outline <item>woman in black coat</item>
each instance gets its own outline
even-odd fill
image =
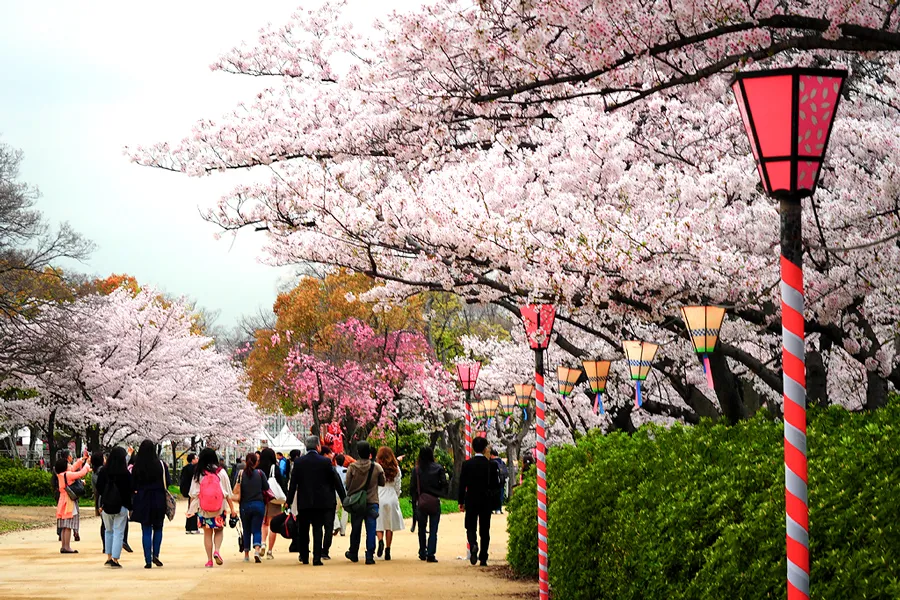
[[[158,457],[155,444],[149,440],[143,440],[133,460],[132,478],[134,490],[132,521],[140,523],[142,527],[142,539],[146,569],[155,565],[162,568],[163,564],[159,559],[162,537],[162,529],[166,511],[166,491],[170,483],[168,468]]]
[[[446,472],[440,464],[434,461],[434,455],[431,447],[425,446],[419,452],[417,467],[413,470],[410,480],[410,494],[417,523],[419,540],[419,559],[428,562],[438,562],[435,556],[437,543],[437,533],[441,514],[439,505],[436,513],[427,514],[418,507],[420,497],[424,494],[428,494],[439,499],[447,494],[448,488],[448,481]],[[426,546],[426,530],[428,537]]]
[[[131,473],[127,470],[126,459],[126,451],[120,447],[116,447],[110,453],[106,465],[100,469],[95,484],[102,520],[104,524],[104,548],[107,555],[106,567],[120,568],[119,559],[124,543],[124,536],[127,525],[128,513],[133,507],[133,489]]]

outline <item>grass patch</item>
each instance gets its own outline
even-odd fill
[[[459,511],[458,501],[445,499],[441,499],[441,510],[442,514],[454,513]],[[404,518],[412,518],[412,505],[410,497],[401,497],[399,500],[401,511]]]
[[[52,496],[24,496],[18,495],[4,494],[0,496],[0,506],[24,506],[28,507],[49,506],[55,506],[56,504]]]

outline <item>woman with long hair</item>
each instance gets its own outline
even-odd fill
[[[142,542],[146,569],[164,566],[160,560],[163,526],[166,514],[166,491],[171,482],[167,465],[158,457],[156,443],[146,438],[141,443],[137,452],[132,458],[132,484],[134,490],[132,520],[141,524],[142,532]]]
[[[448,480],[445,470],[440,464],[435,462],[433,450],[430,446],[425,446],[419,452],[417,464],[410,477],[410,492],[413,506],[417,521],[419,544],[418,559],[429,562],[438,562],[436,558],[437,534],[441,514],[440,509],[440,504],[437,505],[437,512],[428,514],[418,504],[422,495],[427,494],[439,499],[448,493]],[[428,537],[426,545],[426,530]]]
[[[277,538],[276,532],[270,530],[270,522],[272,518],[282,513],[284,505],[271,502],[266,504],[266,511],[262,525],[262,534],[263,544],[261,548],[262,554],[266,554],[268,560],[274,559],[273,551],[275,542]],[[257,468],[268,478],[274,477],[283,491],[289,486],[283,478],[278,467],[278,461],[274,450],[268,447],[262,449],[259,453],[259,462]]]
[[[60,553],[67,554],[79,552],[71,548],[71,542],[73,531],[77,533],[80,522],[79,505],[78,498],[70,498],[65,489],[74,482],[83,478],[90,472],[90,466],[87,462],[88,453],[85,448],[83,457],[76,461],[70,467],[69,462],[71,458],[68,452],[60,453],[54,465],[54,471],[56,475],[56,492],[58,496],[56,515],[61,544]]]
[[[127,467],[126,460],[126,452],[124,448],[116,447],[110,453],[105,465],[100,471],[96,481],[101,510],[101,517],[105,526],[104,548],[107,555],[106,567],[120,568],[119,559],[123,548],[125,528],[128,520],[128,512],[133,508],[132,483],[132,476]]]
[[[223,541],[226,513],[227,509],[233,519],[237,517],[232,498],[232,487],[226,469],[221,467],[215,451],[210,448],[204,448],[200,453],[189,493],[190,505],[186,516],[190,518],[197,514],[199,524],[204,532],[204,544],[208,560],[206,564],[207,568],[213,568],[213,561],[220,566],[224,562],[219,552]]]
[[[378,449],[376,456],[376,462],[383,468],[386,485],[378,487],[379,501],[379,512],[376,522],[376,534],[378,541],[377,555],[379,559],[384,553],[384,560],[391,561],[391,546],[394,531],[401,531],[405,529],[402,513],[399,502],[402,486],[401,481],[402,477],[398,462],[392,449],[387,446],[383,446]]]
[[[91,470],[90,479],[93,495],[95,516],[101,516],[101,495],[97,485],[97,481],[100,472],[104,467],[106,460],[105,454],[101,451],[94,451],[90,457]],[[102,553],[107,554],[107,549],[105,543],[105,525],[101,517],[101,524],[100,531],[101,541],[103,545]]]
[[[240,494],[240,517],[243,524],[244,554],[244,562],[249,562],[249,554],[252,542],[254,550],[254,559],[256,563],[261,563],[262,522],[266,513],[266,505],[264,494],[269,488],[268,480],[258,467],[258,458],[254,452],[246,455],[244,468],[239,474],[235,488],[239,488]]]

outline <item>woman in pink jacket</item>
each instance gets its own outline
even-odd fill
[[[57,488],[59,492],[56,515],[57,519],[57,527],[60,531],[61,548],[60,553],[66,554],[79,552],[71,548],[72,530],[79,530],[79,512],[78,499],[70,499],[65,490],[66,486],[84,477],[90,472],[90,466],[85,464],[87,452],[85,450],[85,456],[76,461],[72,466],[70,471],[67,456],[59,457],[54,466],[57,479]]]

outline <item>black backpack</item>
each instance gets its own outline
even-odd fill
[[[123,499],[118,485],[110,478],[107,482],[105,488],[102,493],[101,498],[103,511],[108,514],[118,514],[121,510],[123,506]]]

